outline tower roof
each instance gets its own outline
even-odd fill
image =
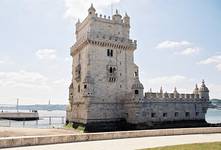
[[[203,79],[202,84],[199,90],[201,92],[209,92],[209,89],[206,87],[205,82]]]
[[[93,2],[88,10],[89,13],[93,13],[91,12],[95,13],[96,11],[96,10],[93,5]]]

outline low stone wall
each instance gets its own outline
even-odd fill
[[[206,128],[191,128],[171,129],[167,129],[149,130],[129,131],[112,132],[94,133],[77,134],[61,135],[41,136],[36,136],[20,137],[0,138],[0,148],[5,148],[23,146],[32,146],[37,145],[54,144],[63,143],[80,142],[84,141],[105,140],[115,139],[130,138],[146,137],[153,136],[162,136],[177,135],[198,134],[206,134],[217,133],[221,133],[221,127],[208,127]]]
[[[0,119],[4,119],[15,120],[38,120],[39,118],[39,116],[37,112],[0,112]]]

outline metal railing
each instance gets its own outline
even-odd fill
[[[65,116],[42,116],[38,119],[40,120],[25,121],[21,121],[7,120],[0,120],[0,127],[19,127],[36,128],[50,128],[59,127],[63,127],[65,123]]]

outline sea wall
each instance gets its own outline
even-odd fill
[[[206,128],[191,128],[171,129],[167,129],[149,130],[129,131],[112,132],[94,133],[75,134],[63,135],[40,136],[36,136],[16,137],[0,138],[0,148],[5,148],[23,146],[31,146],[37,145],[54,144],[63,143],[80,142],[85,141],[106,140],[114,139],[131,138],[147,137],[152,136],[162,136],[177,135],[198,134],[206,134],[217,133],[221,133],[221,127],[208,127]]]

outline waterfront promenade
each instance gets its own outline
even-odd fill
[[[94,141],[84,142],[80,142],[63,144],[45,145],[41,146],[21,147],[7,149],[10,150],[53,150],[59,150],[63,149],[68,150],[74,150],[72,149],[79,150],[89,150],[87,149],[94,150],[132,150],[139,149],[156,147],[163,146],[175,145],[186,144],[196,143],[217,142],[221,141],[221,134],[220,133],[216,134],[202,134],[188,135],[168,136],[147,137],[139,138],[128,138],[124,139],[108,140]]]

